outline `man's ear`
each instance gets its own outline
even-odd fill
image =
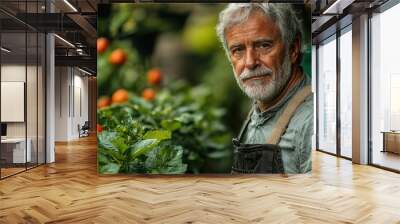
[[[290,51],[290,57],[292,64],[297,63],[299,61],[300,53],[301,44],[301,40],[299,35],[296,35],[296,36],[292,44]]]

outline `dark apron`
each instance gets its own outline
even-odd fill
[[[284,173],[283,163],[281,154],[281,150],[278,145],[268,144],[245,144],[241,143],[236,139],[232,140],[234,147],[234,160],[232,168],[232,173]]]
[[[276,125],[271,133],[271,136],[266,140],[266,144],[246,144],[242,143],[242,136],[245,132],[249,123],[250,123],[252,111],[251,110],[245,122],[245,123],[240,132],[238,138],[234,138],[232,141],[234,149],[234,156],[233,160],[232,173],[285,173],[283,160],[282,159],[282,148],[278,145],[280,138],[284,133],[291,118],[294,115],[297,108],[311,93],[311,86],[306,86],[292,97],[281,116],[277,121]]]

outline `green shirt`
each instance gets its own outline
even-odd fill
[[[313,95],[310,95],[297,109],[290,121],[286,130],[282,136],[278,144],[281,148],[282,154],[283,166],[286,173],[303,173],[311,171],[311,155],[313,128]],[[300,90],[304,87],[311,84],[311,80],[307,75],[303,75],[303,78],[295,85],[293,89],[288,92],[277,104],[263,112],[261,112],[256,104],[254,104],[253,114],[251,114],[249,123],[243,135],[243,143],[250,144],[265,144],[271,133],[274,127],[276,122],[286,107],[290,99]]]

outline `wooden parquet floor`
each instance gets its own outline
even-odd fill
[[[351,162],[318,152],[314,152],[313,173],[306,175],[297,175],[286,177],[274,175],[244,176],[222,176],[176,177],[164,176],[160,177],[130,176],[98,176],[96,172],[96,144],[94,136],[66,144],[58,144],[56,148],[56,163],[40,167],[0,181],[0,223],[172,223],[304,223],[400,223],[400,175],[368,166],[352,165]]]

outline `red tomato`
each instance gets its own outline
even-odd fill
[[[102,37],[103,38],[98,38],[97,41],[97,51],[98,53],[102,53],[105,52],[109,45],[109,41],[106,38]]]
[[[112,96],[112,102],[113,104],[118,103],[123,103],[128,101],[129,97],[129,95],[127,91],[123,89],[119,89],[115,91]]]
[[[149,88],[145,88],[147,89],[144,89],[142,93],[142,97],[146,100],[150,101],[154,99],[156,95],[156,93],[153,89]]]
[[[161,83],[162,79],[162,75],[160,70],[158,69],[152,69],[148,71],[147,76],[147,80],[149,84],[157,85]]]
[[[114,50],[110,55],[108,59],[111,64],[116,65],[120,65],[124,64],[127,58],[127,54],[122,49],[118,48],[119,49]]]

